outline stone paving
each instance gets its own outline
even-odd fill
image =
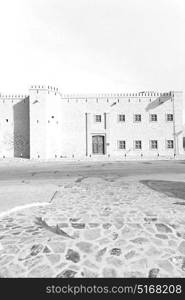
[[[51,204],[44,207],[34,207],[15,212],[0,218],[0,277],[106,277],[185,277],[185,207],[183,200],[171,197],[152,190],[135,179],[109,177],[99,178],[86,178],[80,177],[62,181],[58,186],[57,192]]]

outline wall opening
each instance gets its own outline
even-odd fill
[[[95,154],[105,154],[105,137],[102,135],[94,135],[96,136],[92,136],[92,153]]]

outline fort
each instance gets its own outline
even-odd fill
[[[165,156],[173,157],[184,154],[183,141],[183,93],[179,91],[172,91],[163,93],[151,92],[109,94],[67,95],[61,93],[57,88],[49,86],[31,86],[27,95],[4,95],[0,94],[0,159],[18,157],[34,159],[51,159],[74,158],[80,159],[87,158],[106,158],[119,159],[148,157],[157,158]]]

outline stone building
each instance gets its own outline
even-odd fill
[[[40,86],[30,86],[29,95],[23,96],[7,96],[0,95],[0,158],[13,157],[21,157],[35,159],[52,159],[73,158],[82,159],[86,158],[93,159],[110,158],[114,159],[145,158],[157,158],[165,156],[172,157],[176,155],[184,154],[183,143],[183,118],[182,101],[183,96],[182,92],[170,92],[166,93],[146,92],[123,94],[72,95],[63,95],[56,88]]]

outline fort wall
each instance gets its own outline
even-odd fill
[[[56,159],[54,158],[73,157],[78,158],[95,156],[92,151],[92,137],[98,135],[103,136],[105,141],[105,155],[118,158],[122,158],[126,156],[151,156],[156,157],[164,155],[184,154],[182,139],[183,141],[182,122],[182,92],[177,92],[161,93],[147,92],[124,94],[68,95],[63,95],[56,88],[40,86],[32,86],[30,90],[30,153],[31,158],[45,158]],[[142,140],[142,149],[134,149],[134,140]],[[154,150],[150,148],[150,140],[158,140],[158,148]],[[173,149],[167,149],[166,145],[168,140],[174,140],[174,145]],[[119,149],[118,144],[120,140],[126,141],[126,149]],[[142,122],[134,122],[134,114],[141,114]],[[118,122],[118,114],[125,114],[125,122]],[[157,114],[157,122],[150,122],[150,114]],[[174,122],[167,122],[167,114],[174,114]],[[95,115],[101,115],[102,120],[98,124],[95,120]]]
[[[28,158],[30,157],[30,153],[29,149],[30,145],[29,136],[30,136],[29,123],[29,96],[25,95],[0,95],[0,158],[4,158],[19,157]]]

